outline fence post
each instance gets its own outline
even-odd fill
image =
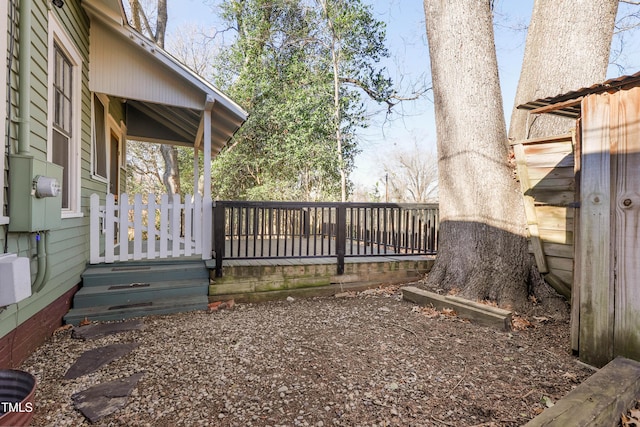
[[[213,209],[213,231],[214,243],[215,259],[216,263],[215,268],[215,273],[216,277],[222,277],[223,271],[222,265],[225,248],[225,207],[220,201],[215,201]]]
[[[336,218],[337,222],[336,239],[337,267],[337,274],[340,275],[344,273],[344,262],[346,247],[346,206],[343,204],[338,204],[336,210]]]

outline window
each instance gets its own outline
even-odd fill
[[[4,216],[5,178],[5,173],[6,131],[7,112],[6,105],[6,95],[7,69],[6,65],[8,62],[8,28],[7,28],[9,9],[9,1],[0,2],[0,52],[2,52],[0,55],[4,60],[5,66],[0,66],[0,145],[2,148],[0,152],[0,224],[4,224],[8,223],[8,217]]]
[[[71,153],[72,155],[71,143],[73,135],[72,126],[72,89],[71,85],[72,77],[72,68],[71,63],[61,50],[57,44],[54,44],[54,63],[55,61],[53,92],[54,92],[53,121],[52,156],[52,161],[57,164],[63,167],[62,198],[62,209],[70,209],[70,183],[69,181],[72,162]]]
[[[81,91],[82,59],[75,46],[60,24],[52,10],[49,14],[49,53],[48,76],[49,86],[48,131],[48,160],[63,167],[62,198],[62,211],[63,217],[80,216],[80,157]]]
[[[102,99],[96,94],[93,95],[93,126],[93,173],[94,177],[98,177],[102,180],[107,180],[107,155],[106,132],[106,109],[105,105],[109,105],[105,102],[103,103]]]

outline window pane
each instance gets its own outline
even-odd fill
[[[106,154],[105,127],[105,110],[103,105],[97,96],[94,96],[94,174],[106,178],[107,176]]]
[[[55,53],[54,100],[54,122],[60,129],[66,131],[67,135],[71,135],[72,109],[71,110],[72,88],[71,82],[72,80],[72,72],[71,63],[57,45],[54,45]]]
[[[57,164],[63,167],[62,198],[62,209],[69,209],[69,139],[60,132],[54,129],[53,133],[52,156],[53,163]]]
[[[70,136],[71,134],[72,127],[71,125],[72,121],[72,117],[71,100],[66,98],[64,100],[63,116],[64,118],[64,131],[65,129]]]

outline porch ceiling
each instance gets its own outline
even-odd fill
[[[216,155],[224,146],[247,118],[247,113],[237,104],[220,91],[128,25],[120,1],[112,0],[83,0],[83,5],[91,19],[90,45],[89,86],[93,92],[106,94],[125,102],[127,133],[129,138],[147,141],[186,146],[200,146],[200,140],[205,133],[203,127],[203,115],[211,112],[211,155]]]

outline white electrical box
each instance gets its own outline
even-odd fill
[[[16,303],[31,296],[31,284],[30,263],[28,258],[24,257],[19,257],[15,254],[0,254],[0,307]]]

